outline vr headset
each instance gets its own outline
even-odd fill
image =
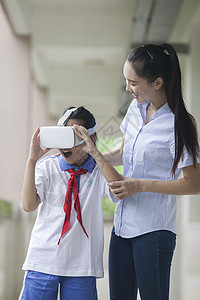
[[[43,148],[49,148],[54,149],[52,148],[60,149],[64,149],[71,148],[80,144],[84,141],[78,137],[75,133],[73,127],[69,126],[64,127],[54,126],[46,126],[44,127],[40,127],[40,143]]]
[[[65,149],[72,148],[79,145],[84,142],[80,137],[76,135],[74,128],[71,126],[65,126],[66,121],[72,112],[76,110],[76,108],[74,108],[66,111],[66,112],[60,119],[57,124],[57,126],[48,126],[40,127],[40,144],[43,148],[58,149]],[[87,130],[89,135],[90,135],[96,132],[97,128],[96,124],[94,127]]]

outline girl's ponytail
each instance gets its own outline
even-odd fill
[[[174,174],[183,153],[184,145],[188,151],[193,158],[194,166],[197,162],[197,157],[199,154],[199,148],[197,130],[196,126],[196,122],[193,116],[187,112],[183,99],[182,95],[181,84],[181,74],[179,62],[177,55],[174,49],[170,44],[166,44],[159,45],[165,53],[166,50],[168,52],[170,64],[169,65],[169,73],[166,84],[166,92],[169,106],[175,116],[175,154],[174,163],[172,169],[172,173]]]

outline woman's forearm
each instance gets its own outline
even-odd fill
[[[193,165],[183,168],[183,178],[178,179],[174,180],[164,181],[153,181],[144,180],[143,188],[145,191],[165,194],[178,195],[192,195],[199,194],[200,192],[200,164],[198,164],[194,167]]]
[[[124,139],[123,137],[122,143],[120,147],[120,148],[117,149],[110,152],[105,153],[104,156],[104,157],[108,163],[109,163],[113,166],[119,166],[123,164],[123,158],[122,160],[123,154],[123,147],[124,143]]]
[[[119,149],[115,150],[114,150],[110,152],[103,154],[104,157],[106,161],[112,165],[113,166],[119,166],[123,164],[122,159],[121,150]]]
[[[27,161],[25,172],[23,185],[22,190],[22,201],[23,209],[28,212],[30,211],[34,211],[38,206],[40,202],[40,199],[38,195],[37,194],[35,186],[35,169],[36,161],[29,159]]]
[[[110,189],[117,199],[123,199],[140,192],[148,192],[164,194],[175,195],[194,195],[200,193],[200,163],[195,166],[190,166],[183,168],[183,178],[172,180],[161,181],[157,180],[151,180],[132,178],[128,178],[124,177],[124,180],[120,182],[109,182]]]
[[[141,187],[141,191],[146,192],[159,193],[163,194],[176,195],[193,195],[198,194],[200,193],[200,189],[198,184],[195,184],[188,179],[184,178],[179,178],[181,179],[166,181],[159,181],[147,180],[143,180],[139,183]]]

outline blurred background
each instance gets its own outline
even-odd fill
[[[94,113],[98,124],[99,148],[103,151],[108,151],[120,145],[121,137],[119,126],[131,100],[129,95],[125,91],[125,83],[122,76],[123,64],[130,49],[142,44],[169,42],[176,48],[180,59],[183,78],[183,91],[187,107],[200,125],[200,6],[200,0],[52,0],[1,0],[0,5],[0,139],[1,143],[0,156],[0,300],[17,300],[22,285],[24,273],[21,269],[26,253],[31,231],[35,218],[35,213],[22,212],[20,196],[26,159],[28,154],[30,139],[34,129],[39,126],[56,124],[55,123],[66,107],[83,105]],[[179,196],[178,209],[178,235],[171,280],[171,300],[200,300],[200,196]],[[108,247],[114,207],[104,199],[103,204],[105,223],[105,246],[104,257],[105,279],[98,279],[98,292],[100,300],[109,300],[107,263]]]

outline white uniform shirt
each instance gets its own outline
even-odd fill
[[[160,108],[151,118],[151,121],[145,125],[147,103],[139,103],[135,100],[133,100],[121,125],[121,130],[125,136],[123,154],[124,176],[131,178],[132,177],[141,179],[158,180],[166,181],[176,179],[180,176],[181,168],[194,164],[192,158],[184,149],[184,157],[180,160],[174,178],[171,172],[174,159],[174,115],[171,111],[167,103]],[[116,206],[114,223],[116,235],[128,238],[137,236],[157,230],[169,230],[175,233],[177,232],[176,225],[176,217],[177,203],[176,196],[153,193],[145,192],[147,193],[139,193],[118,202]]]
[[[59,245],[57,243],[61,234],[65,216],[63,208],[68,182],[70,175],[65,168],[76,168],[72,165],[68,165],[62,156],[50,156],[41,160],[36,167],[36,186],[37,192],[41,199],[36,220],[32,232],[26,260],[23,266],[23,270],[31,270],[61,276],[88,276],[103,277],[103,254],[104,236],[102,206],[101,200],[106,194],[111,200],[111,195],[106,181],[97,165],[96,166],[91,155],[82,167],[90,171],[79,177],[79,197],[83,224],[89,237],[87,238],[80,225],[76,217],[77,215],[74,208],[74,199],[72,195],[72,206],[69,231],[63,236]]]

